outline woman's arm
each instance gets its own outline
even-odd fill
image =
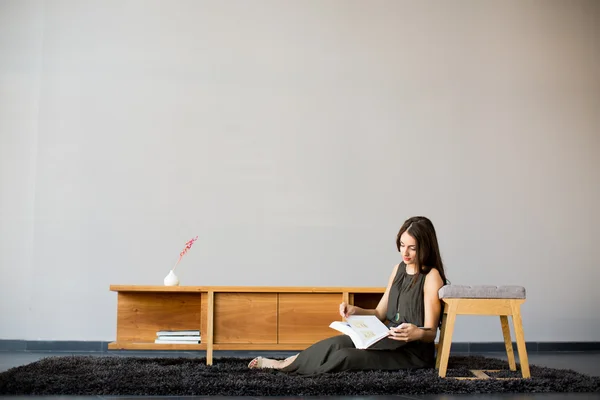
[[[352,315],[374,315],[382,321],[385,321],[386,317],[387,308],[390,289],[393,283],[399,265],[396,265],[393,270],[391,275],[390,275],[386,289],[376,308],[377,309],[365,309],[360,307],[347,305],[343,302],[340,306],[340,312],[343,316],[345,311],[347,311],[345,316]]]
[[[436,339],[438,325],[440,318],[441,308],[441,304],[438,293],[440,288],[443,286],[443,282],[438,270],[432,268],[425,278],[424,289],[424,326],[431,329],[427,331],[419,329],[423,334],[421,340],[425,342],[432,342]]]

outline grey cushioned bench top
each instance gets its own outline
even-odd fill
[[[458,285],[446,285],[441,288],[438,293],[440,299],[447,298],[470,298],[493,299],[499,298],[500,299],[526,299],[526,292],[524,287],[520,286],[503,286],[481,285],[472,286]]]

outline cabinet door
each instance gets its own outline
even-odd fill
[[[338,331],[329,328],[330,323],[336,320],[341,320],[339,313],[339,305],[342,300],[342,293],[327,294],[317,293],[279,293],[279,318],[278,343],[283,344],[300,344],[302,343],[311,344],[323,339],[340,334]]]
[[[253,344],[253,343],[270,344],[277,344],[277,293],[214,293],[214,344],[236,343]]]

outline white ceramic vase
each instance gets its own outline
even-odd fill
[[[177,276],[175,275],[173,270],[170,270],[169,274],[164,278],[164,285],[167,286],[178,286],[179,284],[179,280]]]

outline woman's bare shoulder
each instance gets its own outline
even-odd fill
[[[423,290],[426,297],[434,298],[438,298],[439,291],[444,284],[440,274],[438,270],[433,267],[425,277],[424,287]]]
[[[438,283],[436,282],[441,282],[442,280],[441,276],[439,272],[436,268],[432,268],[427,274],[425,278],[425,280],[426,282],[431,281]]]

